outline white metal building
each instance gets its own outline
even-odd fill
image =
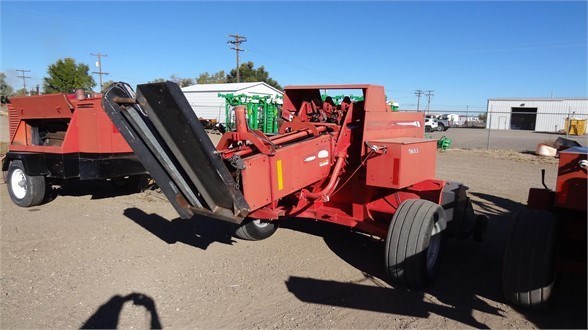
[[[263,82],[250,82],[246,83],[207,84],[198,84],[182,88],[184,94],[197,116],[206,119],[216,119],[220,122],[225,122],[225,99],[217,96],[219,93],[226,94],[240,94],[266,96],[268,95],[274,97],[283,95],[283,93],[275,88]]]
[[[486,121],[486,128],[497,129],[505,129],[528,130],[543,132],[556,132],[564,130],[565,122],[566,118],[579,119],[588,119],[588,98],[564,98],[560,99],[542,98],[496,98],[488,100],[488,117]]]

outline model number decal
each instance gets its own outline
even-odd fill
[[[413,154],[417,154],[419,153],[419,149],[417,148],[409,148],[408,151],[408,153],[412,155]]]

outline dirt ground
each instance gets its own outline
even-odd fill
[[[555,182],[556,166],[553,161],[527,161],[528,155],[495,157],[485,151],[450,151],[439,153],[437,165],[439,178],[464,182],[469,186],[476,210],[491,217],[486,242],[448,241],[438,279],[422,293],[386,283],[383,266],[383,243],[339,227],[310,221],[284,221],[275,235],[264,241],[248,242],[229,237],[222,222],[202,218],[192,221],[181,220],[169,204],[153,191],[118,197],[105,182],[75,183],[63,188],[55,200],[45,205],[27,209],[17,207],[10,200],[4,184],[0,186],[1,211],[0,230],[0,328],[71,328],[88,327],[111,328],[145,328],[161,326],[165,328],[499,328],[586,328],[586,276],[560,277],[552,311],[541,313],[512,309],[501,295],[501,256],[510,215],[525,203],[528,188],[540,186],[540,169],[547,168],[547,183]]]

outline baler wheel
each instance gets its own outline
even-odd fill
[[[7,185],[10,197],[15,204],[21,207],[28,207],[40,205],[44,200],[47,188],[46,180],[44,176],[30,176],[25,173],[25,168],[20,160],[12,160],[8,169],[8,176]]]
[[[508,300],[517,305],[535,309],[546,309],[551,297],[555,279],[555,266],[557,239],[557,216],[550,212],[539,210],[523,209],[514,216],[514,222],[508,237],[503,260],[503,293]]]
[[[441,223],[445,221],[445,214],[442,207],[430,201],[413,199],[404,201],[394,215],[390,224],[386,241],[385,260],[386,271],[393,280],[410,287],[423,288],[433,279],[437,271],[443,244],[443,240],[441,228]]]
[[[275,221],[265,221],[258,219],[247,219],[235,230],[235,236],[241,239],[247,240],[254,241],[262,240],[267,238],[274,234],[278,227]]]

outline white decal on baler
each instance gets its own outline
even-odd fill
[[[323,158],[327,158],[329,156],[329,152],[326,150],[320,150],[318,153],[318,158],[322,159]]]
[[[420,122],[418,121],[414,121],[410,122],[397,122],[394,124],[401,126],[408,126],[421,127]]]

